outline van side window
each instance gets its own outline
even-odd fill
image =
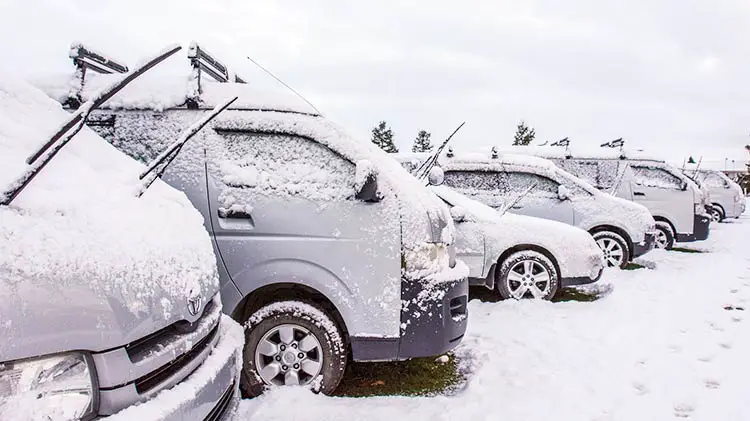
[[[645,166],[636,166],[631,166],[634,174],[634,181],[645,186],[666,189],[681,189],[684,183],[681,179],[660,168],[657,168]]]
[[[548,178],[533,173],[517,172],[507,172],[509,190],[514,194],[519,194],[526,190],[528,187],[536,183],[536,187],[529,193],[529,196],[536,197],[553,198],[557,198],[559,184]]]
[[[563,161],[562,169],[586,181],[592,185],[598,187],[602,187],[600,182],[598,162],[590,161],[567,159]]]
[[[219,131],[223,141],[223,156],[216,160],[223,183],[230,187],[254,194],[269,196],[292,196],[317,201],[345,200],[354,198],[355,165],[325,146],[311,139],[294,135]]]

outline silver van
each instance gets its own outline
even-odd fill
[[[695,169],[682,169],[685,174],[701,184],[710,194],[709,202],[710,206],[709,211],[713,222],[721,222],[728,218],[736,219],[745,212],[746,203],[741,186],[720,171],[705,169]]]
[[[139,183],[137,174],[146,168],[114,149],[85,126],[53,160],[46,155],[28,164],[24,161],[71,116],[42,92],[23,82],[4,75],[0,80],[0,204],[0,406],[1,420],[90,420],[105,417],[112,420],[232,420],[240,395],[238,391],[243,334],[240,325],[222,314],[217,270],[210,239],[202,224],[202,218],[182,193],[158,181],[138,199],[134,193]],[[47,168],[37,167],[40,162],[51,162]]]
[[[241,388],[249,395],[257,395],[268,385],[305,385],[330,394],[340,382],[349,356],[356,361],[386,361],[438,355],[458,346],[467,326],[468,268],[454,257],[455,227],[446,206],[391,158],[369,142],[356,141],[310,107],[256,91],[235,76],[196,44],[191,44],[188,55],[194,68],[190,75],[164,76],[135,82],[109,101],[110,107],[92,117],[89,124],[114,146],[139,161],[147,162],[161,152],[183,124],[203,114],[225,96],[239,96],[239,100],[187,143],[164,173],[162,180],[184,192],[202,214],[217,257],[224,311],[247,327]],[[84,100],[110,78],[94,73],[77,94]],[[62,102],[69,101],[70,80],[47,90]]]
[[[662,161],[638,152],[624,151],[614,148],[596,148],[592,150],[578,151],[561,147],[513,147],[516,152],[547,158],[564,170],[591,183],[596,188],[643,205],[650,211],[656,221],[657,234],[656,247],[670,249],[675,242],[690,242],[708,239],[710,218],[706,211],[707,202],[699,187],[676,168]]]
[[[572,225],[590,233],[604,252],[607,265],[611,267],[625,267],[631,260],[648,252],[653,248],[656,235],[654,219],[643,206],[604,194],[585,182],[563,171],[547,160],[535,157],[509,154],[484,153],[460,154],[449,152],[438,161],[445,174],[444,183],[460,193],[496,209],[503,208],[526,190],[532,189],[509,209],[511,213],[548,219]]]

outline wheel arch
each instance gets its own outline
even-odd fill
[[[533,244],[519,244],[507,249],[500,255],[495,264],[494,270],[490,270],[493,275],[493,288],[495,288],[497,283],[497,277],[499,273],[499,267],[510,256],[515,253],[523,251],[535,251],[547,257],[553,264],[557,273],[559,283],[562,275],[558,261],[553,254],[543,247]]]
[[[727,218],[726,217],[727,214],[725,209],[720,203],[716,202],[711,202],[711,205],[719,208],[722,214],[723,218]]]
[[[271,303],[283,301],[300,301],[319,308],[331,317],[341,330],[347,352],[350,350],[350,342],[348,328],[342,315],[332,301],[321,292],[307,285],[289,282],[267,284],[244,296],[235,308],[230,317],[242,325],[254,312]]]
[[[668,218],[661,216],[657,215],[654,215],[653,217],[655,221],[660,222],[664,222],[668,224],[672,230],[673,234],[676,236],[678,231],[676,230],[675,226]]]
[[[625,240],[627,245],[630,256],[632,256],[634,249],[634,244],[630,236],[624,229],[611,225],[602,224],[590,229],[588,232],[593,235],[594,233],[609,231],[619,235]]]

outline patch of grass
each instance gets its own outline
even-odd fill
[[[447,354],[449,362],[443,363],[437,362],[437,357],[419,358],[398,362],[367,363],[349,362],[343,379],[333,396],[359,397],[400,395],[405,396],[429,396],[442,393],[456,386],[464,381],[464,377],[459,371],[457,362],[452,354]]]
[[[672,251],[686,253],[707,253],[707,251],[703,250],[694,249],[681,247],[674,247],[670,250]]]
[[[584,292],[574,288],[565,288],[560,290],[554,298],[553,296],[552,302],[565,302],[569,301],[590,302],[594,301],[600,298],[598,294],[594,293],[590,293]]]
[[[469,291],[469,300],[477,299],[483,302],[493,302],[491,303],[502,301],[500,295],[495,291],[482,286],[470,286]]]
[[[625,270],[634,270],[646,268],[647,267],[640,264],[631,262],[630,262],[622,269]]]

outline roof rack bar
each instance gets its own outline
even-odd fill
[[[208,51],[200,47],[194,40],[190,45],[187,52],[187,56],[190,61],[193,68],[192,79],[192,87],[186,101],[188,108],[198,108],[200,102],[200,96],[203,92],[202,87],[202,72],[204,72],[213,79],[221,83],[226,83],[231,81],[237,83],[247,83],[236,74],[232,74],[225,65],[212,56]]]
[[[82,103],[81,92],[83,89],[86,70],[90,69],[98,73],[105,74],[119,73],[123,74],[128,72],[128,67],[113,60],[100,53],[94,51],[78,42],[72,42],[69,52],[69,56],[73,61],[76,68],[75,79],[76,77],[76,85],[72,87],[68,95],[68,99],[65,104],[75,109],[79,107]]]

